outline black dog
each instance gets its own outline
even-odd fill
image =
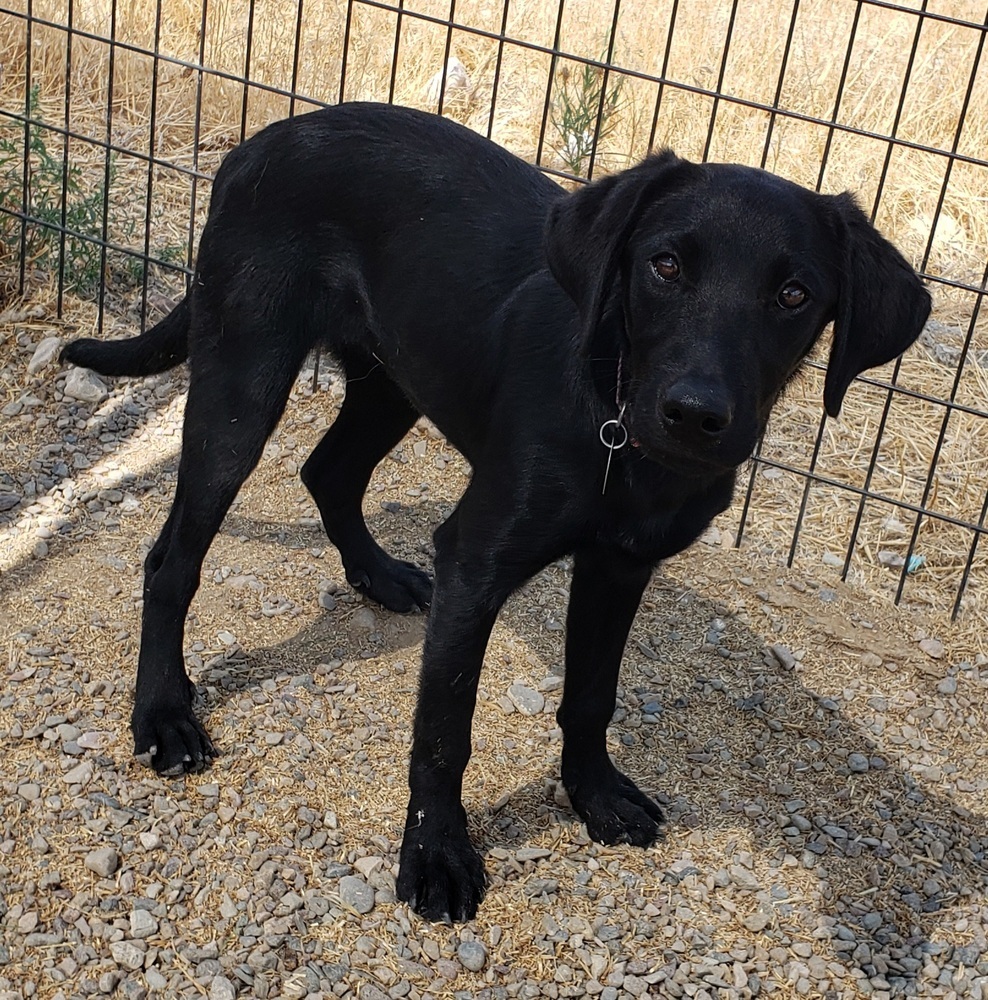
[[[397,891],[429,919],[470,919],[485,893],[484,865],[469,841],[461,795],[478,680],[490,631],[507,595],[548,563],[574,554],[562,705],[562,781],[594,840],[649,845],[656,839],[663,813],[609,759],[605,744],[623,648],[644,589],[657,562],[686,548],[731,501],[736,468],[750,456],[776,400],[829,321],[836,321],[823,402],[834,416],[854,376],[895,357],[916,339],[930,311],[929,296],[903,257],[877,233],[849,195],[822,196],[754,168],[686,163],[668,151],[569,195],[535,168],[461,126],[428,114],[381,105],[350,104],[274,124],[229,154],[218,172],[191,290],[169,316],[142,336],[118,342],[77,341],[66,348],[66,360],[107,374],[148,375],[190,360],[191,376],[175,504],[146,563],[142,638],[132,725],[137,753],[167,776],[202,767],[217,753],[192,710],[192,686],[182,664],[183,625],[208,547],[283,411],[289,390],[308,352],[321,343],[339,360],[349,382],[340,414],[301,471],[352,584],[395,612],[431,605],[410,762],[410,795]],[[473,477],[453,514],[435,533],[435,578],[384,553],[365,527],[360,504],[373,468],[425,413],[472,464]]]

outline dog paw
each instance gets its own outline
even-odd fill
[[[632,780],[613,768],[611,777],[607,781],[584,784],[575,783],[569,793],[574,808],[586,825],[589,836],[595,841],[610,845],[625,843],[641,847],[650,847],[660,836],[664,815],[658,804],[638,788]]]
[[[193,712],[191,702],[185,704],[155,704],[135,707],[132,719],[132,728],[135,744],[135,755],[138,761],[166,777],[175,777],[184,773],[204,770],[219,753]]]
[[[356,589],[387,609],[397,613],[407,613],[428,608],[431,604],[433,584],[430,575],[411,563],[387,557],[372,566],[347,568],[347,581]]]
[[[428,833],[421,826],[414,831],[406,830],[400,854],[400,867],[395,894],[424,919],[435,922],[461,922],[473,919],[486,891],[487,879],[481,858],[471,844],[465,830],[461,833]]]

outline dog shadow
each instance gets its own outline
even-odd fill
[[[795,683],[778,686],[763,716],[703,697],[698,682],[696,696],[675,710],[674,732],[660,732],[654,748],[623,746],[642,732],[631,715],[611,728],[614,762],[664,806],[667,820],[662,839],[649,850],[654,867],[645,868],[626,848],[583,847],[603,865],[617,857],[627,894],[667,910],[671,899],[706,914],[712,928],[725,917],[715,901],[718,886],[735,883],[727,901],[743,914],[755,940],[761,928],[773,933],[765,948],[806,939],[808,929],[847,969],[891,981],[892,995],[922,995],[926,961],[979,975],[988,972],[984,941],[963,933],[971,914],[983,906],[988,880],[988,844],[984,811],[972,812],[931,790],[894,763],[860,775],[834,762],[826,747],[841,746],[879,761],[873,742],[856,721],[837,713],[815,727],[804,727],[799,739],[783,728],[774,749],[795,763],[783,781],[753,769],[746,786],[702,774],[696,763],[707,751],[691,751],[685,733],[703,731],[708,714],[718,715],[721,749],[749,742],[751,730],[781,712],[819,702],[816,693]],[[621,890],[580,873],[563,853],[544,861],[517,863],[515,852],[534,843],[550,846],[561,838],[557,827],[570,827],[568,837],[585,839],[585,831],[565,804],[559,805],[558,752],[547,761],[547,779],[516,786],[507,802],[483,803],[472,812],[472,835],[484,854],[495,885],[518,882],[533,906],[555,911],[555,894],[590,893],[592,897]],[[678,965],[683,956],[662,947],[657,926],[636,926],[636,934],[656,935],[653,956]],[[634,665],[625,665],[625,685],[640,680]],[[613,955],[633,943],[607,944]],[[700,849],[690,839],[694,831],[702,836]],[[698,886],[712,894],[689,892]],[[788,869],[802,869],[794,880]]]
[[[756,662],[731,660],[703,646],[704,634],[695,635],[661,667],[635,653],[646,624],[639,619],[621,673],[625,708],[619,709],[611,731],[616,764],[665,806],[668,822],[665,841],[653,849],[668,860],[662,886],[640,884],[641,896],[664,896],[680,882],[720,885],[718,877],[736,879],[738,853],[755,857],[754,874],[740,873],[747,907],[765,916],[765,924],[799,940],[798,918],[812,912],[824,918],[839,959],[869,976],[893,977],[893,988],[912,992],[923,968],[916,954],[938,956],[941,965],[952,957],[951,937],[959,943],[955,964],[988,972],[983,940],[961,947],[962,930],[971,911],[983,905],[988,885],[988,839],[985,810],[969,811],[936,787],[936,776],[919,780],[866,725],[823,693],[801,684],[796,671]],[[534,787],[521,787],[509,822],[489,811],[479,820],[486,846],[517,847],[568,816]],[[701,832],[704,842],[723,845],[720,863],[705,871],[682,863],[682,849],[693,831]],[[653,587],[653,626],[667,614],[675,619],[683,592]],[[765,647],[766,638],[731,620],[731,648]],[[793,893],[786,869],[801,868],[811,877],[812,895]],[[722,618],[723,608],[691,594],[702,621]]]
[[[732,658],[712,645],[702,623],[723,618],[724,607],[660,576],[648,590],[622,666],[621,701],[610,730],[612,752],[619,767],[663,804],[669,824],[657,846],[660,885],[651,866],[635,888],[644,899],[664,899],[679,882],[737,877],[738,855],[752,855],[754,875],[736,888],[767,925],[797,937],[805,932],[806,921],[823,918],[839,960],[868,976],[896,977],[899,988],[913,993],[922,970],[916,952],[949,960],[951,932],[988,889],[988,811],[967,811],[927,779],[919,780],[870,727],[868,709],[861,716],[800,681],[800,672],[758,654],[773,641],[731,617],[725,642],[752,655]],[[574,877],[575,866],[512,860],[518,848],[564,836],[585,837],[558,786],[559,740],[557,731],[542,744],[545,777],[510,786],[494,801],[470,797],[471,769],[465,778],[471,831],[496,885],[540,875],[562,883]],[[235,680],[210,708],[216,712],[230,694],[287,672],[308,673],[315,648],[342,655],[339,612],[328,612],[295,635],[275,645],[250,651]],[[376,697],[386,704],[413,685],[424,628],[423,616],[397,616],[374,607],[381,623],[373,652],[386,660],[400,654],[415,668],[410,677],[378,671]],[[531,638],[533,605],[550,620],[565,621],[565,568],[557,564],[533,579],[520,602],[508,602],[498,627],[521,647]],[[423,560],[413,541],[412,508],[370,516],[371,531],[397,556]],[[717,867],[706,871],[683,863],[683,849],[694,830],[719,847]],[[682,633],[678,641],[656,648],[655,633],[668,632],[671,621]],[[276,526],[239,523],[230,527],[282,538]],[[415,508],[415,519],[438,522],[445,507]],[[294,534],[292,544],[310,546],[321,534],[316,528]],[[981,969],[977,945],[963,951],[963,964]],[[493,669],[492,691],[503,679],[489,656],[482,687]],[[562,632],[545,656],[561,660]],[[548,719],[532,719],[533,729],[545,736]],[[687,626],[681,623],[684,599],[692,606]],[[794,867],[802,874],[794,881],[784,873]],[[800,896],[791,885],[811,886]]]

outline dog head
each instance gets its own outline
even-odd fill
[[[626,424],[647,455],[674,466],[730,469],[750,457],[778,397],[828,323],[835,322],[823,400],[830,416],[837,416],[849,385],[859,373],[893,359],[916,340],[930,312],[930,297],[906,259],[878,233],[850,195],[823,196],[758,169],[724,164],[692,164],[666,151],[629,170],[597,181],[559,200],[549,216],[546,247],[550,270],[580,310],[582,347],[589,358],[621,357],[619,394],[627,401]]]

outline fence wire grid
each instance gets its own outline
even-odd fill
[[[988,386],[988,325],[983,308],[988,277],[988,76],[984,55],[988,18],[985,1],[778,0],[472,0],[24,0],[0,6],[0,279],[6,300],[55,283],[59,315],[85,315],[100,334],[121,335],[156,320],[186,285],[214,171],[227,150],[271,121],[352,99],[396,102],[445,114],[496,140],[568,186],[632,164],[652,149],[667,146],[690,159],[733,161],[763,167],[820,191],[852,190],[880,228],[913,260],[933,291],[936,311],[920,342],[902,361],[861,378],[851,390],[839,423],[822,416],[822,362],[817,358],[784,401],[747,472],[728,527],[729,543],[763,545],[816,565],[820,576],[853,577],[894,597],[952,612],[983,605],[988,472],[985,399]]]

